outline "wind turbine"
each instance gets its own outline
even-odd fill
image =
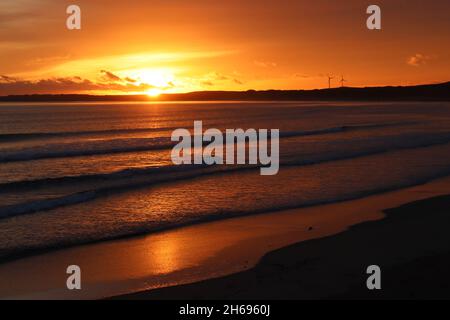
[[[334,77],[330,75],[327,76],[328,78],[329,90],[331,87],[331,80],[335,78]]]
[[[341,76],[341,81],[340,79],[341,85],[341,87],[344,87],[344,83],[348,81],[345,79],[344,78],[342,74]]]

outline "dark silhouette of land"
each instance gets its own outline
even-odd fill
[[[286,101],[384,101],[450,101],[450,82],[445,83],[413,86],[381,87],[370,87],[360,88],[346,87],[327,89],[303,90],[272,90],[258,91],[254,90],[242,91],[203,91],[186,93],[166,94],[162,94],[157,98],[144,95],[105,95],[101,96],[97,95],[64,94],[56,95],[47,94],[31,95],[18,95],[0,96],[0,102],[53,102],[98,101],[271,101],[275,100]]]

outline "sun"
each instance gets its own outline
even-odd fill
[[[124,78],[134,79],[134,85],[138,86],[142,86],[146,87],[145,91],[140,92],[150,97],[157,97],[163,93],[170,92],[174,90],[174,80],[175,78],[173,70],[166,68],[143,68],[141,69],[127,70],[119,74]]]
[[[146,91],[146,95],[150,97],[158,97],[162,92],[163,91],[157,88],[153,88],[151,89],[150,89]]]

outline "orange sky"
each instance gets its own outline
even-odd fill
[[[350,86],[401,85],[449,81],[450,59],[450,0],[393,0],[376,2],[382,9],[382,31],[369,31],[366,27],[366,7],[373,2],[357,0],[340,1],[318,0],[313,1],[301,0],[238,0],[217,1],[205,0],[129,0],[125,1],[87,0],[1,0],[0,5],[0,95],[32,93],[81,93],[102,94],[180,92],[199,90],[298,89],[322,88],[328,85],[327,74],[333,74],[339,79],[342,73]],[[78,31],[66,30],[66,7],[70,4],[80,5],[82,12],[82,29]],[[340,85],[335,79],[333,85]]]

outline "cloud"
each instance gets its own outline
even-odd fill
[[[308,74],[296,73],[292,75],[294,76],[292,77],[297,78],[301,78],[305,79],[310,78],[312,77]],[[320,75],[319,76],[320,78]]]
[[[2,75],[0,83],[0,95],[28,94],[51,93],[66,93],[89,90],[98,90],[102,88],[102,86],[94,83],[86,79],[74,78],[63,78],[41,79],[36,81],[32,81],[20,79],[11,80],[11,77],[3,76]]]
[[[277,63],[268,61],[256,60],[255,59],[254,64],[257,66],[262,68],[277,67]]]
[[[42,94],[65,94],[95,91],[112,91],[126,93],[144,92],[150,89],[156,88],[156,86],[144,83],[137,84],[126,82],[127,83],[109,82],[94,82],[88,79],[84,79],[80,77],[64,77],[44,79],[33,81],[15,78],[4,75],[0,75],[0,95]],[[120,78],[111,73],[113,77],[109,77],[112,79]]]
[[[101,70],[101,72],[107,80],[114,81],[122,81],[122,79],[116,75],[111,72],[105,70]]]
[[[140,82],[136,79],[134,79],[130,77],[121,78],[115,74],[111,72],[105,70],[101,70],[101,72],[103,75],[103,79],[105,79],[107,81],[118,82],[136,84],[134,83]]]
[[[4,82],[7,83],[16,81],[16,79],[15,78],[3,75],[0,75],[0,83]]]
[[[124,80],[131,83],[135,83],[138,81],[135,79],[133,79],[129,77],[126,77]]]
[[[144,93],[151,89],[157,89],[165,91],[183,87],[183,81],[179,84],[172,81],[159,85],[155,85],[141,81],[141,79],[127,76],[122,76],[106,69],[99,70],[99,76],[91,79],[78,76],[64,77],[53,77],[33,79],[16,78],[8,75],[0,75],[0,96],[9,95],[42,94],[77,94],[81,93],[88,94],[99,94]],[[240,74],[236,72],[229,74],[224,74],[217,72],[211,72],[197,78],[192,78],[187,82],[205,87],[223,86],[228,84],[237,85],[243,85],[244,83],[240,78]]]
[[[215,72],[213,76],[215,77],[215,80],[222,81],[224,80],[228,80],[229,78],[229,77],[219,73]]]
[[[418,67],[424,65],[430,60],[433,58],[419,53],[416,53],[416,54],[408,58],[406,62],[407,62],[407,64],[411,66]]]
[[[213,86],[217,83],[222,83],[227,82],[242,85],[243,81],[233,76],[222,74],[217,72],[214,72],[207,74],[201,78],[200,84],[207,86]]]
[[[171,81],[167,83],[169,84],[166,86],[167,89],[172,88],[176,87],[175,86],[175,84]]]

